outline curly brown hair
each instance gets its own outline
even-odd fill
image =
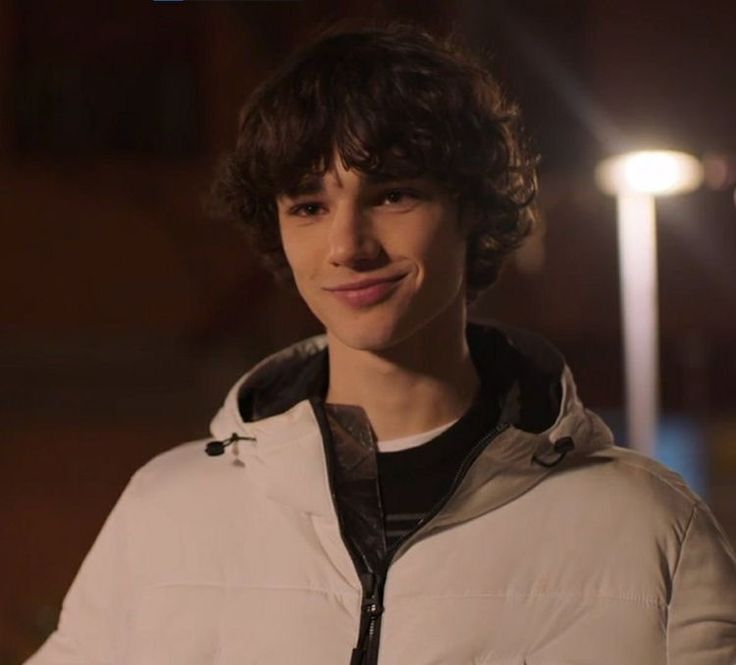
[[[297,291],[281,242],[275,198],[290,190],[308,174],[324,175],[331,167],[336,148],[345,166],[367,174],[386,174],[398,177],[428,176],[439,181],[459,202],[461,212],[470,211],[466,257],[466,305],[495,282],[505,257],[525,240],[535,221],[536,157],[530,153],[522,136],[518,106],[508,101],[481,58],[462,46],[456,37],[437,38],[418,26],[400,22],[378,23],[362,20],[330,26],[292,56],[254,90],[240,112],[236,148],[223,158],[205,203],[211,215],[232,220],[242,227],[264,266],[282,286]]]

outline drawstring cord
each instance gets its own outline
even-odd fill
[[[209,456],[218,456],[223,454],[227,446],[233,444],[233,453],[237,459],[234,462],[235,465],[244,466],[243,462],[239,458],[239,450],[238,452],[237,442],[241,440],[249,440],[256,441],[254,437],[241,436],[234,432],[230,437],[221,441],[217,440],[210,441],[206,444],[205,451]]]
[[[575,447],[574,440],[570,437],[564,437],[559,439],[553,444],[553,448],[559,455],[556,459],[551,462],[545,462],[539,458],[538,458],[536,454],[532,456],[532,461],[546,468],[550,468],[555,466],[561,462],[564,459],[568,452],[572,451]]]
[[[227,439],[210,441],[206,444],[205,451],[209,456],[218,456],[224,454],[226,446],[233,445],[233,453],[237,458],[239,454],[237,442],[243,440],[249,440],[256,441],[255,437],[240,436],[236,433],[232,433]],[[532,456],[532,461],[546,468],[551,468],[563,461],[567,454],[575,448],[574,440],[570,437],[563,437],[556,441],[553,445],[554,452],[558,453],[558,457],[551,462],[546,462],[539,458],[536,454]],[[242,461],[236,459],[235,464],[243,465]]]

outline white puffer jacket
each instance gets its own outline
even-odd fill
[[[730,665],[736,664],[736,557],[706,505],[687,488],[679,476],[650,459],[613,445],[609,429],[579,402],[570,371],[547,346],[526,335],[509,337],[529,365],[553,373],[560,397],[554,422],[538,434],[511,425],[481,446],[449,500],[392,557],[373,627],[374,653],[353,651],[372,608],[362,607],[362,583],[338,522],[338,497],[325,446],[327,415],[321,398],[309,392],[315,381],[324,381],[325,336],[309,338],[265,359],[235,385],[211,425],[218,440],[241,436],[219,458],[205,455],[203,440],[184,444],[154,458],[133,476],[87,556],[65,600],[58,629],[26,665],[339,665],[376,660],[382,665]],[[470,323],[474,358],[492,329]],[[369,440],[366,455],[375,454]]]

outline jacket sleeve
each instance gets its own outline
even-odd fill
[[[131,579],[127,558],[127,538],[133,479],[125,489],[112,510],[83,562],[64,599],[57,628],[25,665],[106,665],[116,662],[125,638]]]
[[[734,665],[736,661],[736,557],[724,533],[707,506],[699,501],[694,507],[684,537],[678,562],[674,573],[667,625],[668,665]]]

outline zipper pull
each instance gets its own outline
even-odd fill
[[[373,572],[361,576],[363,584],[364,594],[364,599],[361,606],[362,611],[372,623],[383,611],[383,607],[381,602],[379,585],[376,582],[376,576]]]
[[[374,635],[376,622],[384,609],[380,598],[381,590],[374,573],[367,573],[360,576],[363,592],[363,599],[361,605],[361,626],[358,643],[351,653],[350,665],[363,665],[367,656],[368,647]]]

